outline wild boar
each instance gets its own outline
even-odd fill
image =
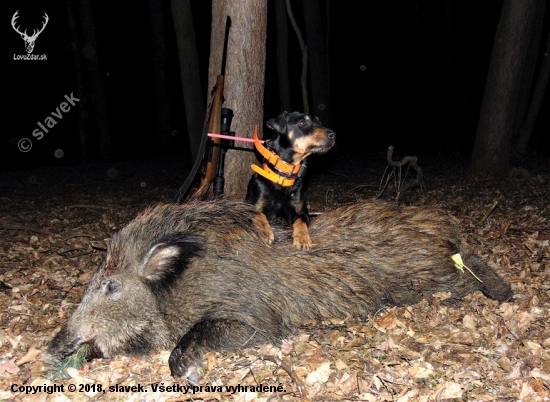
[[[439,209],[421,207],[400,207],[378,202],[368,202],[342,207],[322,214],[311,222],[310,232],[315,248],[309,251],[299,250],[289,246],[290,232],[278,228],[276,243],[269,245],[263,241],[261,230],[255,226],[256,214],[252,205],[226,200],[182,205],[160,205],[146,209],[111,239],[105,259],[92,276],[80,305],[48,347],[47,362],[58,361],[73,353],[80,344],[88,343],[96,356],[111,357],[118,354],[142,354],[154,349],[172,349],[169,361],[172,376],[186,376],[191,383],[199,380],[202,355],[209,350],[231,351],[269,341],[276,342],[288,335],[306,320],[322,320],[352,316],[363,319],[385,306],[412,304],[435,292],[451,292],[450,302],[457,301],[470,292],[480,290],[489,297],[502,302],[512,297],[510,285],[476,255],[468,252],[462,242],[457,220]],[[474,274],[458,271],[450,257],[458,252]]]

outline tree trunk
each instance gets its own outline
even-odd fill
[[[459,26],[459,14],[458,16],[459,4],[453,0],[445,0],[445,9],[446,51],[445,86],[444,84],[445,96],[445,103],[444,107],[446,115],[445,118],[445,135],[449,138],[460,138],[461,121],[462,117],[459,110],[460,100],[460,85],[458,81],[459,75],[457,72],[460,64],[459,59],[458,39],[461,34]]]
[[[229,39],[224,90],[224,106],[233,110],[235,115],[231,129],[239,136],[252,137],[254,125],[258,125],[261,132],[263,125],[263,109],[267,18],[267,2],[254,0],[217,0],[212,3],[212,28],[209,75],[209,88],[213,87],[221,70],[221,66],[226,16],[230,15],[232,22]],[[240,199],[244,199],[248,181],[252,172],[249,166],[256,161],[254,153],[235,150],[229,150],[226,155],[225,172],[225,194]]]
[[[540,43],[542,35],[545,9],[545,1],[538,1],[537,8],[535,12],[535,19],[533,23],[533,28],[530,42],[527,50],[526,59],[522,75],[522,82],[514,122],[512,134],[512,140],[514,143],[514,151],[518,151],[517,146],[519,143],[519,137],[521,132],[525,126],[526,113],[527,113],[534,86],[535,71],[540,50]]]
[[[192,159],[196,161],[201,140],[204,122],[206,105],[204,101],[200,78],[195,32],[191,10],[190,0],[171,0],[171,7],[177,42],[182,88],[188,131],[191,155]]]
[[[331,127],[331,115],[330,100],[328,96],[330,82],[328,65],[329,63],[325,31],[323,27],[323,17],[321,12],[319,0],[303,0],[303,7],[305,19],[307,51],[308,51],[308,63],[310,75],[311,89],[311,105],[310,110],[312,114],[318,117],[327,126]]]
[[[82,67],[80,48],[80,41],[77,26],[77,14],[74,7],[73,0],[66,0],[66,4],[72,45],[73,60],[75,72],[76,88],[77,88],[76,97],[80,99],[77,107],[78,113],[79,145],[80,163],[84,164],[88,163],[88,142],[85,120],[85,114],[88,104],[84,83],[84,73]]]
[[[275,5],[277,36],[277,66],[279,86],[280,104],[280,111],[292,111],[290,92],[290,86],[288,60],[288,29],[286,7],[285,0],[275,0]]]
[[[510,161],[511,141],[516,108],[522,81],[522,74],[534,20],[537,0],[505,0],[503,6],[493,48],[484,95],[481,106],[480,114],[472,158],[471,173],[481,175],[489,174],[498,175],[507,173]]]
[[[170,105],[168,93],[166,49],[165,43],[164,16],[161,0],[149,0],[150,14],[150,24],[152,43],[153,65],[154,101],[157,127],[155,135],[151,138],[151,147],[155,150],[157,154],[166,155],[169,146],[171,130],[170,127]]]
[[[537,119],[548,85],[550,74],[550,30],[548,37],[546,40],[546,46],[544,50],[541,54],[542,60],[540,71],[537,79],[527,114],[518,138],[515,144],[515,150],[520,153],[523,153],[527,151],[527,146]]]
[[[99,143],[99,155],[101,160],[108,160],[112,159],[112,151],[111,140],[109,135],[107,113],[103,89],[102,79],[99,66],[95,29],[93,18],[92,6],[90,0],[81,0],[77,1],[79,13],[83,41],[81,50],[83,55],[84,67],[88,77],[87,81],[91,83],[88,89],[90,103],[92,110],[89,114],[93,120]]]

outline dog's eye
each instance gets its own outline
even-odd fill
[[[298,126],[301,128],[303,128],[307,126],[307,122],[304,118],[302,121],[301,119],[298,123]]]

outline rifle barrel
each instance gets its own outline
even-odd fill
[[[227,15],[226,22],[224,39],[224,43],[222,59],[221,74],[219,75],[225,76],[226,65],[227,59],[227,53],[229,34],[230,29],[231,25],[231,18]]]

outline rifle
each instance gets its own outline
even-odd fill
[[[223,191],[223,160],[225,155],[225,151],[230,144],[226,142],[222,143],[220,138],[212,137],[208,137],[208,133],[220,133],[222,128],[222,109],[225,71],[226,67],[229,32],[231,25],[231,18],[227,15],[225,31],[221,71],[212,90],[212,99],[207,108],[198,157],[193,166],[191,171],[176,195],[174,202],[179,204],[184,200],[187,202],[206,198],[210,186],[216,177],[217,179],[214,195],[219,196]],[[233,112],[229,109],[225,109],[223,118],[225,122],[224,128],[227,132],[221,134],[230,134],[229,129]],[[195,181],[200,168],[200,178],[199,186],[191,188],[191,186]],[[190,194],[185,198],[188,193]]]

